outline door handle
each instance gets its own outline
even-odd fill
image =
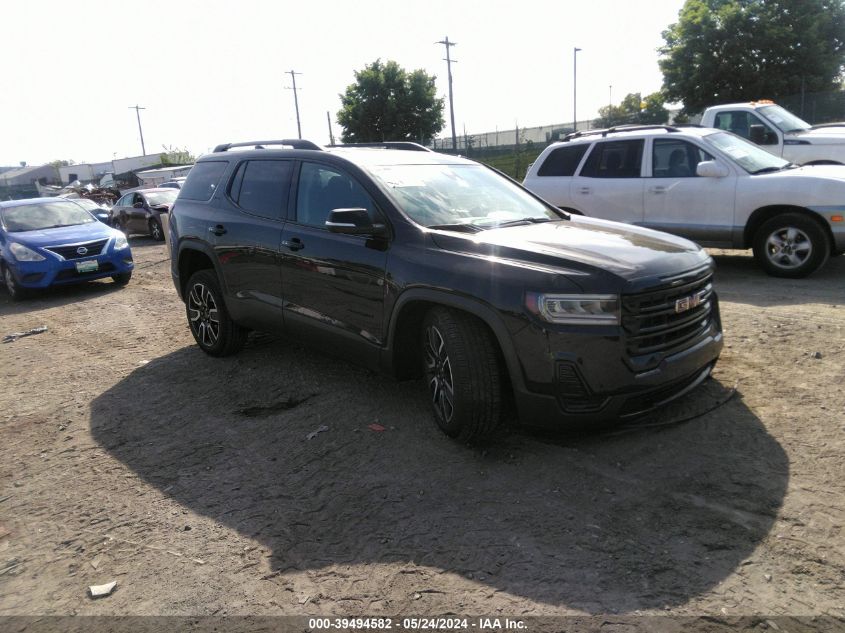
[[[578,189],[578,193],[583,194],[590,194],[591,192],[591,188],[589,187],[581,187]]]
[[[304,243],[298,238],[293,238],[290,240],[283,240],[282,245],[286,247],[292,251],[296,251],[300,250],[304,247]]]
[[[208,231],[216,236],[220,236],[224,235],[227,231],[223,225],[219,224],[214,226],[208,227]]]
[[[650,187],[649,192],[655,194],[662,194],[666,192],[667,188],[664,186],[656,186],[651,188]]]

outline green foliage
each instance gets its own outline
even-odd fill
[[[76,164],[74,160],[58,159],[47,163],[57,169],[60,167],[64,167],[69,166]]]
[[[345,93],[341,95],[342,107],[336,117],[343,129],[341,136],[343,142],[427,141],[444,128],[444,99],[436,97],[435,78],[422,70],[406,71],[394,61],[383,63],[377,60],[360,71],[355,72],[356,82],[347,87]]]
[[[593,123],[597,127],[609,127],[626,124],[663,124],[669,121],[669,111],[664,107],[665,100],[662,92],[656,92],[642,98],[640,93],[629,93],[618,106],[609,105],[599,109],[599,118]]]
[[[187,148],[177,148],[173,146],[167,146],[163,145],[164,152],[161,163],[164,166],[190,165],[196,162],[196,156],[191,153]]]
[[[799,93],[803,88],[806,92],[834,90],[839,87],[845,63],[845,2],[841,0],[687,0],[679,14],[679,20],[662,33],[665,43],[659,50],[661,57],[659,64],[664,76],[664,92],[668,101],[684,101],[684,113],[694,113],[708,106],[731,102],[771,98]]]

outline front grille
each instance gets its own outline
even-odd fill
[[[114,271],[115,267],[111,262],[100,263],[98,270],[84,273],[80,273],[73,268],[65,269],[61,270],[55,277],[55,281],[60,281],[70,279],[81,279],[100,274]]]
[[[58,255],[67,260],[80,259],[96,256],[101,254],[109,239],[104,239],[95,241],[70,245],[54,246],[46,247],[46,249]],[[81,254],[76,251],[81,248],[87,249],[85,253]]]
[[[692,345],[700,335],[708,329],[710,325],[713,303],[712,272],[708,269],[698,274],[679,278],[680,282],[671,283],[655,289],[622,297],[622,323],[626,336],[627,353],[631,356],[659,353],[672,353]],[[687,300],[693,306],[678,312],[678,304]]]

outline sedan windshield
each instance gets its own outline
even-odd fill
[[[391,193],[403,211],[414,221],[422,226],[455,230],[481,230],[498,226],[559,220],[561,216],[503,177],[480,165],[419,164],[374,166],[369,168],[374,177]]]
[[[726,154],[744,169],[752,174],[774,171],[778,171],[790,165],[790,162],[777,157],[756,145],[745,140],[731,133],[719,132],[703,137],[706,141]]]
[[[781,107],[776,105],[772,105],[758,108],[758,112],[763,115],[766,119],[777,127],[783,132],[787,133],[804,131],[808,130],[813,126]]]
[[[172,204],[178,196],[178,190],[169,191],[151,192],[144,194],[148,202],[148,204],[152,206],[164,204]]]
[[[98,221],[90,213],[71,201],[57,201],[34,204],[29,204],[6,208],[2,209],[3,224],[9,232],[19,232],[86,224]]]

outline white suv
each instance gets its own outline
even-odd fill
[[[729,132],[709,128],[658,126],[632,126],[575,133],[545,149],[528,171],[523,184],[539,196],[565,210],[584,215],[640,225],[686,237],[707,246],[742,249],[753,247],[756,259],[769,274],[785,277],[804,277],[821,267],[829,256],[845,253],[845,166],[833,165],[798,167]]]

